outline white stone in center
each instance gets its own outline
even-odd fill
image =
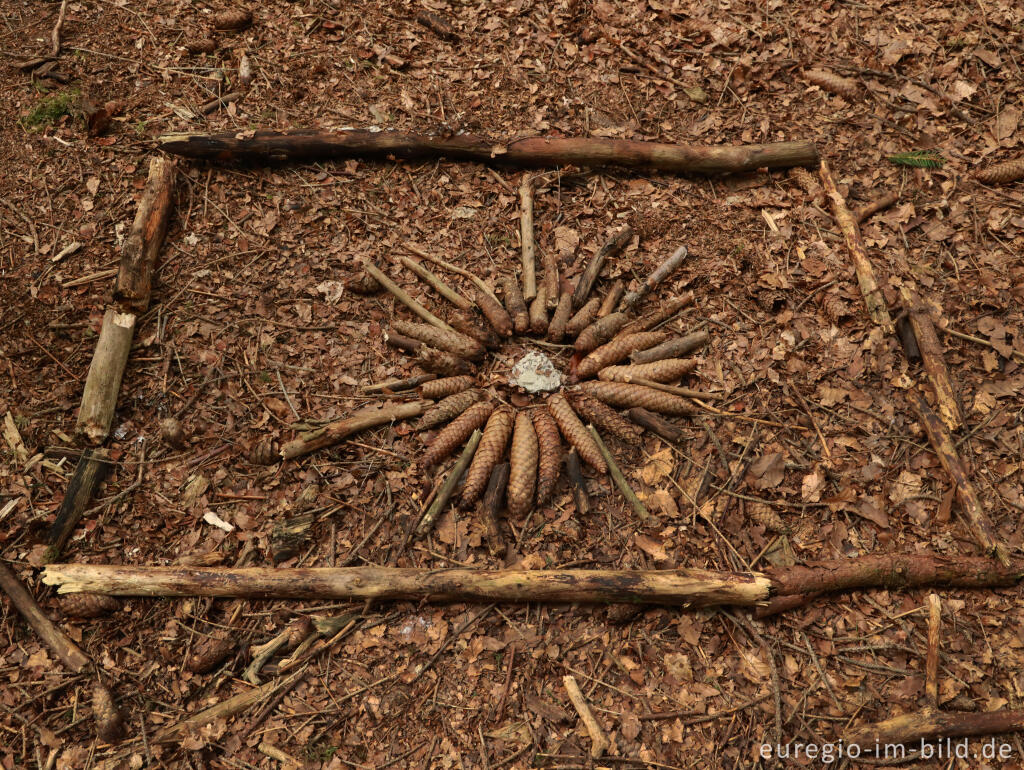
[[[551,360],[544,354],[535,350],[531,350],[524,355],[512,368],[509,378],[511,384],[522,388],[530,393],[549,391],[555,391],[561,386],[562,376]]]

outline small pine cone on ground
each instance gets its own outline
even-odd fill
[[[548,408],[563,435],[570,445],[575,447],[581,459],[593,468],[602,474],[607,473],[607,467],[600,450],[587,429],[564,396],[555,394],[548,399]]]
[[[476,303],[496,333],[502,337],[510,337],[513,330],[513,321],[509,314],[497,299],[474,284]]]
[[[59,609],[65,616],[83,618],[97,618],[111,613],[120,608],[121,604],[119,600],[113,597],[101,594],[86,592],[61,595],[57,596],[57,605]]]
[[[563,278],[561,286],[559,298],[548,329],[548,339],[557,343],[562,341],[566,334],[566,329],[572,313],[572,301],[573,285]]]
[[[311,620],[307,617],[299,617],[290,623],[287,629],[288,634],[286,644],[286,648],[290,650],[294,649],[312,633],[316,630]]]
[[[466,475],[461,496],[462,507],[467,508],[477,501],[486,488],[492,469],[500,460],[504,453],[513,429],[513,421],[512,412],[506,408],[499,408],[490,415]]]
[[[408,336],[434,348],[448,352],[463,359],[480,360],[485,354],[484,346],[476,340],[457,332],[439,329],[429,324],[408,322],[396,318],[392,323],[392,328],[401,335]]]
[[[597,375],[599,380],[613,382],[630,382],[636,379],[643,379],[661,383],[676,382],[686,375],[694,371],[698,362],[694,359],[670,358],[643,364],[612,366],[601,369]]]
[[[619,336],[588,354],[577,366],[576,377],[583,379],[594,376],[600,370],[627,358],[634,352],[645,350],[666,341],[670,336],[664,332],[642,332],[634,334]]]
[[[616,412],[605,404],[591,397],[581,394],[576,394],[569,399],[572,405],[582,420],[591,423],[596,427],[611,434],[628,445],[636,445],[639,441],[641,434],[639,427]]]
[[[850,316],[851,314],[849,306],[838,294],[829,292],[823,295],[821,301],[821,307],[823,312],[830,322],[837,325],[842,319]]]
[[[696,408],[687,400],[679,396],[639,385],[615,382],[589,381],[581,384],[580,388],[585,393],[612,406],[623,408],[640,407],[663,414],[674,415],[691,415],[696,413]]]
[[[505,303],[508,312],[512,318],[515,332],[520,335],[525,333],[529,328],[529,314],[518,278],[514,274],[504,275],[503,283]]]
[[[754,522],[777,534],[784,534],[789,533],[790,529],[781,518],[778,513],[769,506],[763,503],[757,502],[749,502],[746,506],[746,513]]]
[[[448,352],[435,349],[426,345],[422,345],[415,359],[422,367],[428,371],[447,376],[453,376],[469,374],[474,371],[473,366],[467,361]]]
[[[382,286],[373,276],[363,271],[360,275],[348,282],[347,288],[354,293],[361,295],[369,295],[377,293],[383,290]]]
[[[853,102],[858,98],[859,85],[856,80],[845,78],[825,70],[809,70],[804,73],[805,80],[825,90],[842,97],[848,101]]]
[[[450,455],[469,438],[473,431],[482,427],[496,407],[491,401],[473,405],[451,422],[437,434],[429,447],[421,456],[419,464],[422,470],[428,469]]]
[[[113,695],[107,686],[97,681],[93,686],[92,701],[92,710],[98,738],[104,743],[113,744],[118,743],[124,735],[124,727],[122,717],[115,703]]]
[[[802,167],[794,167],[789,170],[788,175],[791,179],[795,180],[809,198],[813,201],[822,201],[824,196],[824,192],[822,187],[808,170]]]
[[[599,319],[582,330],[574,343],[574,349],[579,353],[589,353],[612,339],[628,322],[628,317],[625,313],[615,312]]]
[[[529,307],[530,329],[534,334],[541,335],[546,334],[548,327],[548,321],[546,295],[546,286],[542,284],[538,286],[537,294]]]
[[[501,345],[501,338],[496,334],[491,326],[477,313],[468,314],[458,313],[453,313],[448,322],[457,331],[476,341],[486,349],[498,349]]]
[[[539,451],[539,462],[536,501],[538,505],[544,505],[550,499],[556,485],[562,460],[562,448],[557,425],[547,409],[534,409],[532,413],[533,424],[537,435]]]
[[[249,458],[252,463],[259,465],[270,465],[281,461],[280,448],[278,442],[272,439],[266,439],[256,443],[249,452]]]
[[[594,322],[601,304],[601,300],[597,297],[593,297],[570,319],[566,326],[565,334],[574,340],[579,336],[582,331]]]
[[[474,389],[460,392],[446,397],[429,409],[421,416],[416,425],[417,430],[424,430],[453,420],[474,404],[482,399],[484,395],[483,391]]]
[[[441,399],[451,395],[465,391],[473,387],[475,381],[472,376],[465,375],[432,380],[422,384],[417,388],[420,398],[434,400]]]
[[[527,411],[519,411],[516,416],[515,425],[510,454],[510,472],[507,490],[508,511],[518,516],[522,515],[530,511],[533,505],[534,493],[538,467],[538,439],[531,417]]]
[[[236,648],[237,638],[225,631],[221,631],[212,636],[202,638],[193,649],[186,665],[187,670],[196,673],[205,673],[213,669],[227,658]]]
[[[1024,156],[1017,159],[993,165],[975,172],[975,179],[985,184],[1004,184],[1024,178]]]

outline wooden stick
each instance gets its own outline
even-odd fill
[[[632,311],[643,297],[656,287],[684,261],[687,255],[687,250],[686,246],[680,246],[672,255],[651,272],[637,290],[629,292],[623,297],[619,307],[620,311],[627,312]]]
[[[963,425],[963,419],[956,388],[944,361],[943,350],[930,317],[923,307],[920,299],[912,283],[904,283],[901,287],[901,294],[922,362],[934,390],[939,414],[948,429],[952,431],[959,430]]]
[[[417,527],[417,534],[424,535],[432,529],[435,521],[439,515],[444,509],[455,491],[459,481],[464,474],[472,459],[480,442],[482,433],[479,429],[474,430],[465,446],[461,455],[444,482]]]
[[[844,236],[848,250],[853,261],[858,282],[870,316],[874,322],[889,334],[893,334],[893,324],[887,308],[885,299],[876,281],[873,269],[860,233],[859,227],[848,207],[845,200],[836,187],[826,161],[822,159],[819,172],[825,191],[831,202],[834,216]]]
[[[109,452],[102,448],[86,448],[82,454],[67,489],[59,511],[48,535],[49,545],[43,560],[50,563],[58,559],[95,492],[110,468]]]
[[[928,708],[938,709],[938,679],[941,609],[941,602],[939,596],[933,593],[927,596],[927,604],[929,612],[927,630],[926,678],[925,689]]]
[[[990,341],[958,331],[948,327],[939,327],[939,331],[947,335],[983,346],[999,352],[998,348]],[[1010,357],[1024,363],[1024,354],[1012,349]]]
[[[462,310],[470,310],[474,307],[474,303],[460,294],[456,290],[449,286],[437,275],[422,265],[407,257],[401,256],[398,260],[439,293]]]
[[[847,747],[857,744],[865,754],[892,745],[925,743],[943,738],[962,738],[991,735],[1024,730],[1024,710],[1000,710],[989,712],[945,712],[928,709],[891,718],[881,722],[851,729],[842,739]]]
[[[859,224],[877,213],[890,207],[899,200],[899,193],[892,192],[881,196],[859,208],[854,213],[855,221]]]
[[[47,618],[33,598],[11,570],[5,564],[0,564],[0,590],[7,594],[12,604],[25,619],[38,636],[72,673],[78,674],[92,665],[88,656],[69,638]]]
[[[709,340],[709,335],[707,331],[700,331],[682,337],[674,338],[646,350],[636,352],[630,355],[630,361],[634,364],[643,364],[665,359],[681,357],[707,344]]]
[[[534,202],[533,191],[533,177],[529,174],[524,174],[519,188],[520,206],[520,224],[523,295],[525,302],[531,302],[537,294],[535,245],[534,234],[533,209]]]
[[[62,0],[59,11],[57,20],[51,34],[51,58],[57,58],[60,52],[62,43],[62,32],[66,17],[67,4],[67,0]]]
[[[591,739],[592,743],[590,754],[593,759],[600,758],[609,747],[609,743],[601,727],[593,715],[573,675],[567,675],[562,678],[569,698],[586,728]]]
[[[59,587],[58,593],[92,592],[118,596],[198,596],[248,598],[365,600],[518,601],[614,603],[635,602],[680,606],[759,605],[775,595],[861,590],[865,589],[974,588],[1015,587],[1024,575],[1024,566],[1003,567],[988,557],[955,557],[917,552],[876,555],[745,573],[685,569],[644,571],[632,570],[498,570],[366,567],[332,568],[237,568],[79,564],[57,564],[44,567],[42,582]]]
[[[422,342],[396,332],[392,329],[388,329],[384,334],[384,341],[387,346],[406,352],[412,355],[418,354],[425,344]]]
[[[500,528],[499,513],[504,508],[506,491],[510,470],[510,465],[507,461],[496,465],[492,470],[486,491],[479,507],[480,512],[485,524],[489,551],[492,556],[499,556],[505,549],[505,545]]]
[[[684,387],[670,385],[643,378],[627,376],[622,379],[623,382],[630,383],[647,387],[664,392],[688,398],[709,400],[713,400],[722,398],[721,394],[709,393]]]
[[[614,312],[620,301],[625,291],[625,284],[621,279],[617,279],[609,289],[602,302],[597,314],[598,319],[604,318]]]
[[[584,515],[590,512],[590,503],[586,480],[583,475],[581,462],[576,449],[572,447],[565,457],[566,471],[573,486],[572,492],[576,508],[578,514]]]
[[[994,554],[1001,564],[1009,566],[1009,558],[1007,548],[996,539],[992,525],[982,507],[974,485],[970,480],[958,455],[955,444],[939,418],[919,395],[910,393],[911,402],[918,414],[932,446],[946,472],[950,476],[969,527],[977,543],[986,553]]]
[[[558,304],[560,293],[560,283],[558,266],[554,256],[549,250],[543,250],[541,256],[542,263],[544,268],[543,279],[543,283],[546,289],[545,293],[546,305],[549,310],[553,310]]]
[[[75,431],[94,444],[100,444],[107,438],[114,416],[120,387],[132,344],[136,319],[136,315],[132,313],[122,313],[114,307],[107,307],[100,333],[85,383]]]
[[[360,389],[365,393],[373,393],[389,391],[396,392],[414,389],[426,382],[431,381],[438,378],[436,374],[424,374],[402,379],[394,379],[374,384],[364,386]]]
[[[447,157],[452,160],[525,167],[582,166],[610,166],[658,170],[671,173],[693,173],[710,174],[815,165],[820,160],[813,142],[802,141],[767,144],[710,147],[599,138],[533,137],[507,142],[466,134],[430,136],[408,132],[354,129],[326,130],[262,130],[216,134],[167,134],[157,140],[158,147],[172,154],[218,162],[236,162],[279,163],[283,161],[308,161],[357,157],[410,159]]]
[[[496,303],[500,304],[500,301],[489,286],[484,281],[474,274],[467,270],[459,267],[434,255],[430,254],[417,246],[408,242],[404,242],[402,246],[411,252],[444,268],[468,279],[480,290],[491,297]]]
[[[633,238],[633,229],[627,225],[612,236],[601,248],[588,264],[578,281],[572,297],[572,305],[574,310],[578,310],[585,304],[602,269],[607,259],[617,256]],[[598,317],[608,314],[599,312]]]
[[[595,428],[592,424],[588,424],[587,428],[598,447],[608,467],[609,473],[620,492],[643,523],[650,523],[652,518],[648,511],[632,489],[621,470],[616,463],[611,453]]]
[[[375,279],[391,294],[426,322],[440,329],[448,331],[455,331],[449,325],[433,314],[396,284],[386,275],[370,262],[366,262],[364,266],[367,273]]]
[[[132,227],[125,241],[114,291],[114,300],[125,311],[141,314],[148,308],[152,286],[152,278],[158,256],[164,240],[173,203],[174,187],[174,164],[170,159],[157,156],[151,159],[148,176]]]
[[[683,309],[694,303],[694,293],[690,291],[683,294],[671,297],[662,302],[658,309],[629,323],[622,329],[621,334],[632,334],[655,329]]]
[[[629,418],[642,427],[652,432],[671,443],[680,443],[685,435],[681,427],[642,407],[632,407],[626,413]]]
[[[349,417],[334,422],[315,431],[303,435],[283,445],[280,454],[283,459],[292,459],[338,443],[354,433],[398,420],[419,416],[433,401],[416,401],[397,404],[390,404],[381,408],[373,407],[358,411]]]

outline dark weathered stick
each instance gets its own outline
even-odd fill
[[[415,355],[420,351],[423,346],[423,342],[411,338],[390,329],[384,333],[384,341],[387,346]]]
[[[618,305],[625,291],[625,284],[621,279],[617,279],[613,283],[603,299],[597,314],[597,319],[603,318],[614,312]]]
[[[699,331],[683,337],[670,339],[663,343],[643,351],[638,351],[630,355],[630,361],[634,364],[643,364],[665,359],[681,357],[706,344],[709,340],[709,334],[705,331]]]
[[[472,433],[461,454],[434,499],[417,526],[417,534],[423,535],[431,530],[437,518],[444,509],[454,493],[461,478],[464,474],[472,459],[480,442],[482,434],[480,430],[476,429]]]
[[[654,413],[641,407],[635,407],[626,411],[627,416],[640,426],[652,432],[671,443],[679,443],[685,435],[682,428]]]
[[[633,229],[627,225],[610,238],[601,248],[588,264],[578,281],[572,299],[573,309],[578,310],[584,305],[607,259],[618,255],[633,238]]]
[[[638,498],[615,461],[610,451],[592,424],[588,424],[587,428],[598,447],[608,467],[609,472],[618,489],[642,522],[649,523],[652,518],[645,506]]]
[[[486,491],[479,508],[486,527],[489,552],[494,556],[498,556],[504,551],[505,545],[501,532],[499,514],[505,504],[505,498],[510,469],[510,464],[506,462],[497,464],[492,470]]]
[[[147,310],[150,300],[153,274],[158,256],[164,240],[173,201],[174,187],[174,164],[165,158],[155,157],[150,162],[148,178],[132,226],[124,245],[113,299],[125,310],[138,314]]]
[[[943,738],[962,738],[991,735],[1024,730],[1024,710],[1000,710],[989,712],[946,712],[930,709],[919,711],[894,717],[878,723],[852,728],[843,737],[843,742],[848,747],[855,744],[866,754],[875,751],[877,746],[883,750],[893,745],[926,743]]]
[[[890,207],[899,200],[899,194],[894,192],[885,194],[880,197],[857,209],[854,213],[854,217],[858,224],[879,212]]]
[[[396,392],[414,389],[427,382],[437,379],[437,374],[424,374],[402,379],[394,379],[365,386],[361,389],[365,393],[372,393],[388,391]]]
[[[583,475],[581,462],[577,452],[574,447],[567,453],[565,460],[567,473],[573,486],[572,491],[578,515],[584,515],[589,513],[590,507],[589,495],[587,489],[586,479]]]
[[[624,296],[619,306],[620,310],[627,312],[632,310],[644,296],[656,287],[684,261],[687,255],[687,250],[685,246],[680,246],[672,255],[653,270],[637,290],[629,292]]]
[[[406,132],[353,129],[332,131],[295,129],[283,131],[263,130],[213,134],[168,134],[157,139],[158,146],[166,152],[187,157],[215,161],[240,161],[264,163],[337,159],[354,157],[447,158],[457,160],[526,167],[579,166],[612,166],[658,170],[673,173],[698,173],[707,174],[753,171],[762,168],[780,168],[815,165],[820,160],[814,143],[803,141],[756,145],[716,146],[710,147],[599,138],[532,137],[505,143],[480,136],[464,134],[430,136]]]
[[[49,546],[44,558],[48,562],[58,559],[80,518],[89,504],[97,488],[109,469],[109,452],[102,448],[88,448],[82,454],[68,487],[60,509],[49,533]]]

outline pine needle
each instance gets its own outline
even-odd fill
[[[930,168],[928,169],[941,168],[944,164],[945,160],[939,155],[939,151],[935,148],[923,150],[914,150],[893,155],[888,157],[888,160],[894,164],[918,168]]]

